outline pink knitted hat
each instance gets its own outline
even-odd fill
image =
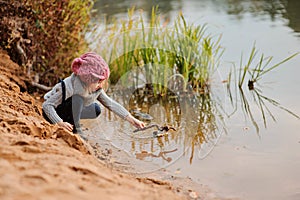
[[[76,75],[80,76],[80,78],[83,82],[88,84],[97,82],[100,80],[104,80],[108,78],[110,74],[110,71],[108,65],[103,58],[95,53],[91,52],[89,52],[82,55],[79,58],[75,58],[73,62],[72,63],[72,70]]]

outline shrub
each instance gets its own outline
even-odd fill
[[[13,60],[23,67],[27,79],[31,81],[35,80],[42,84],[50,86],[56,83],[58,78],[62,78],[70,73],[70,64],[75,57],[87,49],[87,45],[84,39],[84,34],[90,19],[90,11],[93,4],[93,0],[43,0],[39,1],[33,0],[4,0],[0,2],[0,33],[1,37],[0,40],[1,48],[7,51]]]

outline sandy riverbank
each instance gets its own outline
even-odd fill
[[[15,74],[19,71],[19,66],[12,62],[6,54],[0,53],[0,137],[0,198],[3,199],[184,199],[184,196],[179,195],[174,192],[171,185],[165,184],[144,183],[143,179],[139,180],[134,177],[114,171],[106,166],[97,159],[88,150],[88,146],[78,137],[46,122],[41,116],[41,110],[40,106],[33,97],[25,93],[20,92],[20,86],[25,85]]]
[[[147,177],[138,177],[120,172],[116,167],[108,167],[107,162],[97,159],[90,145],[84,142],[80,137],[48,123],[41,117],[41,103],[34,97],[20,90],[25,87],[25,83],[18,76],[20,68],[17,64],[13,63],[5,52],[0,52],[0,170],[0,199],[11,199],[86,199],[180,199],[219,199],[211,193],[209,189],[201,186],[195,187],[191,181],[173,178],[171,181],[160,180],[157,174]]]

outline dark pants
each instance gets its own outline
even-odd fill
[[[100,106],[96,103],[94,103],[88,106],[83,106],[83,101],[84,103],[83,97],[82,97],[78,95],[73,95],[73,96],[64,101],[63,103],[59,105],[56,109],[57,114],[62,118],[64,122],[67,122],[73,125],[73,132],[76,133],[80,130],[80,122],[79,124],[80,119],[93,119],[99,116],[101,112]],[[52,123],[50,120],[43,111],[43,115],[45,119],[51,123]]]

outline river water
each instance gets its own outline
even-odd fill
[[[264,76],[260,84],[260,96],[276,101],[278,106],[265,102],[270,113],[266,110],[265,120],[252,97],[258,94],[247,91],[247,95],[255,123],[245,112],[245,107],[238,91],[233,92],[236,99],[236,107],[228,100],[226,88],[222,81],[227,79],[227,74],[233,63],[239,64],[241,53],[248,56],[254,43],[259,52],[267,56],[272,56],[274,64],[279,62],[295,53],[300,51],[300,1],[296,0],[201,0],[141,1],[124,0],[110,1],[100,0],[95,3],[96,12],[92,20],[103,24],[105,20],[109,22],[111,18],[125,18],[128,9],[134,6],[138,9],[143,9],[146,15],[150,16],[152,6],[159,4],[159,13],[172,21],[181,10],[188,23],[201,24],[208,23],[210,33],[217,35],[222,35],[221,44],[225,49],[221,62],[221,66],[216,75],[214,93],[221,102],[226,113],[231,113],[231,115],[223,115],[221,122],[217,120],[217,126],[221,126],[208,141],[203,143],[201,148],[192,148],[190,143],[183,135],[190,131],[199,131],[192,128],[188,131],[185,127],[176,131],[182,133],[179,137],[174,133],[160,139],[149,137],[149,133],[136,134],[132,137],[132,126],[110,113],[104,110],[96,126],[89,127],[92,133],[96,132],[96,140],[101,140],[109,142],[135,160],[137,173],[146,173],[162,168],[166,168],[177,176],[190,177],[195,181],[210,186],[219,196],[234,197],[247,200],[269,199],[276,200],[295,200],[300,198],[300,120],[280,107],[285,108],[299,116],[300,112],[300,78],[300,55],[295,57]],[[148,110],[153,118],[152,122],[162,123],[168,112],[168,107],[157,103],[152,105]],[[186,115],[180,119],[181,127],[190,122],[193,111],[186,109]],[[125,105],[125,103],[113,92],[112,96]],[[105,130],[105,135],[101,130],[98,125],[102,126]]]

